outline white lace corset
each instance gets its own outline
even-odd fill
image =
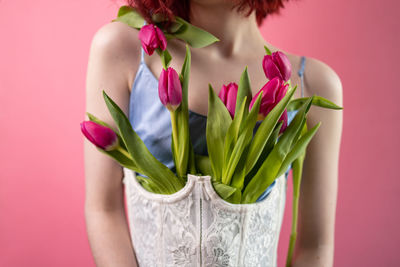
[[[285,204],[286,192],[286,179],[284,175],[280,176],[267,197],[261,201],[251,204],[231,204],[222,199],[214,190],[209,176],[202,176],[188,175],[188,181],[184,188],[171,195],[162,195],[149,192],[142,187],[136,179],[136,173],[130,169],[124,168],[124,180],[130,232],[135,253],[140,267],[173,266],[241,266],[253,267],[260,266],[272,267],[277,266],[277,248]]]

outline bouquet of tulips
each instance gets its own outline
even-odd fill
[[[114,129],[93,115],[87,112],[90,121],[81,122],[81,131],[100,151],[110,156],[123,166],[147,176],[136,176],[141,185],[150,192],[161,194],[173,194],[185,186],[188,173],[196,175],[210,175],[215,190],[224,200],[236,204],[253,204],[267,188],[292,165],[294,193],[292,232],[287,262],[290,265],[296,235],[297,211],[302,169],[306,148],[321,124],[319,122],[308,130],[306,122],[306,115],[312,105],[333,109],[343,109],[323,97],[315,96],[292,99],[297,87],[292,87],[290,80],[291,70],[290,62],[284,53],[278,51],[273,53],[265,46],[266,53],[262,63],[265,74],[269,81],[253,98],[247,67],[243,71],[238,84],[232,82],[222,88],[217,96],[209,83],[208,108],[206,133],[208,156],[198,155],[194,153],[189,133],[188,112],[188,85],[191,61],[190,47],[203,47],[219,41],[216,37],[178,17],[167,29],[163,29],[163,19],[156,14],[153,18],[154,24],[143,25],[145,20],[132,7],[124,6],[119,9],[118,17],[114,21],[120,21],[140,30],[139,38],[146,53],[152,55],[155,50],[160,57],[163,65],[158,86],[160,102],[170,111],[172,128],[171,148],[176,169],[176,174],[154,157],[134,130],[125,114],[103,90],[104,100],[118,128]],[[167,49],[167,41],[172,38],[178,38],[186,42],[186,53],[184,62],[179,74],[176,70],[168,66],[172,59]],[[297,113],[289,125],[287,111],[295,109]]]

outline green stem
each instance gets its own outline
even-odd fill
[[[179,178],[181,178],[183,174],[181,172],[181,166],[179,166],[179,162],[178,137],[178,129],[176,119],[176,113],[175,111],[171,111],[170,113],[171,117],[172,135],[172,136],[174,143],[174,150],[173,152],[175,153],[174,157],[176,160],[175,164],[176,166],[176,170]]]
[[[128,158],[132,160],[134,159],[132,157],[129,153],[129,152],[119,145],[116,149],[117,150],[121,152],[123,154]]]
[[[289,247],[286,264],[286,267],[291,267],[293,254],[295,246],[297,235],[297,230],[298,210],[299,200],[301,180],[303,167],[304,157],[305,159],[305,153],[304,153],[292,162],[292,167],[293,189],[292,220],[292,226],[290,239],[289,243]]]
[[[291,265],[295,243],[297,235],[297,228],[298,208],[299,196],[294,196],[293,200],[293,204],[292,211],[293,209],[292,222],[292,226],[289,244],[288,257],[287,255],[286,267],[290,267]]]

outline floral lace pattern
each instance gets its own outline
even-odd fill
[[[286,192],[286,179],[284,175],[278,178],[276,184],[266,198],[259,202],[251,204],[231,204],[220,198],[215,191],[211,183],[210,176],[202,176],[188,175],[188,181],[184,188],[171,195],[161,195],[146,191],[136,180],[136,173],[130,169],[124,168],[124,181],[130,232],[135,253],[140,267],[169,266],[188,266],[226,267],[230,266],[273,267],[277,265],[277,248],[285,204]]]

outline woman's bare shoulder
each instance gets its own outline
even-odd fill
[[[101,56],[104,64],[110,64],[113,66],[117,67],[126,72],[130,80],[135,73],[140,61],[140,50],[141,44],[138,35],[139,31],[122,22],[114,21],[106,24],[100,27],[95,33],[91,42],[91,51],[96,51],[96,55]]]
[[[311,57],[307,57],[306,60],[304,75],[305,87],[305,91],[306,95],[310,96],[314,94],[324,97],[340,105],[342,100],[342,83],[340,78],[336,71],[330,66],[326,63],[321,60]]]
[[[140,48],[140,40],[138,39],[138,35],[139,31],[131,27],[126,24],[121,22],[116,21],[114,22],[110,22],[100,27],[95,33],[92,40],[92,44],[105,47],[112,49],[116,52],[120,53],[129,52],[133,50],[132,48]]]

